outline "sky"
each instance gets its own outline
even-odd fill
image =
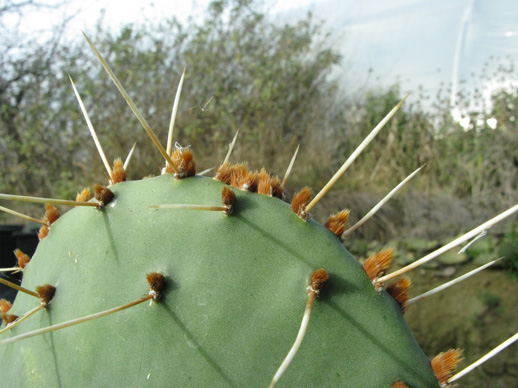
[[[458,91],[477,88],[486,96],[497,87],[516,85],[517,81],[511,77],[499,79],[495,73],[499,66],[518,60],[518,0],[458,0],[452,1],[418,0],[263,0],[267,9],[277,22],[293,22],[311,10],[316,18],[325,21],[324,27],[330,31],[332,45],[343,54],[342,66],[336,70],[336,75],[343,84],[354,89],[384,87],[399,82],[403,93],[418,90],[421,86],[425,92],[432,96],[450,85],[453,90],[448,94],[455,99]],[[44,28],[63,17],[63,12],[69,15],[76,14],[67,31],[69,38],[80,35],[80,30],[93,31],[104,7],[104,21],[114,28],[123,24],[145,20],[156,21],[165,16],[175,16],[183,22],[190,16],[201,15],[210,0],[155,0],[151,2],[120,0],[70,0],[70,6],[64,11],[42,13],[24,14],[22,30]],[[41,0],[53,3],[61,0]]]
[[[175,16],[181,21],[186,21],[189,16],[202,14],[211,0],[156,0],[147,2],[143,1],[113,0],[108,1],[96,0],[65,0],[68,5],[57,10],[49,9],[45,11],[40,8],[33,12],[24,13],[22,28],[26,30],[33,29],[39,26],[43,29],[50,24],[57,23],[62,20],[64,15],[76,15],[71,23],[70,33],[74,35],[79,33],[75,32],[95,25],[103,11],[106,19],[114,28],[124,24],[146,20],[157,21],[164,17]],[[294,9],[304,8],[316,3],[322,2],[322,0],[264,0],[265,7],[272,13],[288,12]],[[50,5],[58,4],[64,0],[42,0],[38,2]],[[18,17],[13,15],[8,22],[13,26],[18,22]]]
[[[389,1],[375,0],[325,0],[315,2],[309,7],[316,16],[322,18],[331,32],[334,45],[343,55],[342,66],[339,70],[344,85],[361,88],[387,87],[399,81],[402,93],[419,91],[420,86],[432,103],[436,94],[441,92],[452,101],[462,103],[457,93],[474,94],[477,90],[481,96],[476,100],[471,98],[465,109],[457,108],[452,110],[453,116],[467,128],[471,124],[465,120],[467,110],[489,105],[491,93],[502,88],[518,88],[518,71],[508,71],[518,60],[518,0],[464,0],[446,1],[424,0],[393,0]],[[294,18],[301,16],[294,9],[286,13]]]

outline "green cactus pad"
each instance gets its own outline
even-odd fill
[[[165,204],[221,205],[222,182],[198,176],[177,181],[171,173],[150,179],[120,183],[111,187],[116,197],[102,211],[84,207],[72,209],[52,225],[49,235],[42,241],[24,273],[23,286],[30,289],[47,282],[57,288],[48,310],[40,311],[0,338],[4,339],[44,327],[112,308],[136,300],[149,292],[145,274],[155,271],[166,276],[167,286],[157,304],[144,303],[112,315],[39,336],[0,345],[1,385],[23,387],[267,387],[280,364],[293,344],[301,322],[308,296],[306,289],[311,272],[319,268],[326,269],[330,277],[314,305],[306,336],[301,347],[276,387],[341,387],[390,388],[397,379],[412,387],[439,387],[429,361],[415,341],[407,326],[397,303],[385,292],[377,292],[358,261],[350,255],[337,237],[323,226],[311,220],[304,222],[282,200],[234,189],[238,204],[230,217],[221,212],[181,209],[156,209],[149,206]],[[19,294],[12,308],[12,313],[21,314],[36,306],[39,302],[29,295]]]

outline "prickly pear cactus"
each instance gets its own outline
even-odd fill
[[[113,169],[109,188],[96,186],[95,199],[81,198],[80,205],[59,217],[49,204],[40,235],[41,241],[31,261],[19,259],[24,273],[22,287],[12,308],[5,300],[0,305],[3,321],[16,323],[0,331],[0,377],[3,386],[30,387],[274,387],[353,387],[372,388],[445,386],[452,362],[435,366],[417,344],[403,318],[407,281],[399,282],[385,290],[376,280],[386,270],[391,252],[380,253],[363,265],[346,250],[341,239],[348,212],[332,216],[325,226],[311,220],[306,210],[310,196],[308,188],[295,195],[291,205],[283,201],[282,184],[264,171],[252,173],[243,165],[222,164],[214,179],[197,175],[192,151],[179,148],[172,154],[166,153],[167,167],[160,177],[127,182],[120,160]],[[143,124],[152,138],[154,134]]]
[[[118,306],[139,298],[147,292],[146,273],[157,272],[166,276],[166,287],[156,303],[140,305],[97,320],[4,345],[0,357],[2,381],[18,387],[90,386],[266,387],[295,339],[306,303],[309,277],[317,268],[324,268],[330,277],[315,304],[306,336],[299,351],[279,383],[278,387],[390,387],[399,379],[411,387],[438,387],[429,360],[419,348],[404,321],[399,305],[385,292],[377,293],[359,262],[348,253],[337,236],[321,225],[311,220],[304,222],[280,199],[233,188],[237,200],[232,214],[188,209],[157,209],[150,206],[162,204],[186,204],[219,205],[224,182],[198,176],[177,180],[172,173],[150,179],[119,183],[111,187],[115,197],[102,210],[86,207],[72,209],[54,223],[24,272],[23,286],[30,290],[47,283],[57,287],[49,308],[11,330],[13,336]],[[19,293],[13,311],[27,312],[36,305],[34,296]]]

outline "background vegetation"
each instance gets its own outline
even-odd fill
[[[371,129],[402,96],[396,85],[388,90],[366,90],[345,93],[330,75],[340,61],[340,56],[331,46],[323,27],[310,16],[294,25],[273,24],[255,0],[224,0],[211,3],[202,22],[189,21],[185,26],[172,17],[157,25],[128,25],[116,32],[105,30],[100,24],[88,33],[104,54],[152,126],[164,142],[175,91],[183,68],[187,70],[177,122],[176,139],[183,145],[193,145],[201,169],[219,165],[237,128],[241,134],[233,157],[235,161],[247,160],[252,167],[269,169],[282,175],[297,144],[302,145],[289,189],[293,191],[306,183],[318,190]],[[340,207],[353,207],[353,219],[417,167],[426,163],[426,170],[412,184],[413,189],[393,202],[393,210],[402,217],[379,219],[371,231],[377,238],[406,226],[416,234],[436,234],[447,225],[446,236],[467,227],[483,218],[512,204],[518,188],[518,134],[516,121],[518,92],[514,90],[499,91],[493,97],[492,111],[470,111],[472,127],[467,131],[453,120],[446,90],[434,98],[433,109],[423,107],[432,98],[418,92],[411,96],[401,111],[340,182],[334,192]],[[44,43],[29,41],[19,46],[20,39],[3,41],[0,65],[0,192],[71,198],[80,188],[100,179],[104,172],[68,80],[68,73],[74,78],[109,158],[126,155],[134,142],[139,144],[129,173],[132,179],[158,172],[162,162],[134,117],[109,80],[84,41],[63,44],[58,30]],[[414,229],[415,213],[435,221],[449,214],[451,221],[442,220],[437,230],[430,231],[419,219],[420,228]],[[426,216],[426,208],[436,208],[439,201],[444,214]],[[501,70],[501,76],[516,75],[510,64]],[[481,96],[461,96],[460,105]],[[330,199],[323,214],[339,205]],[[488,118],[495,118],[499,124],[493,129],[487,123]]]
[[[184,66],[187,71],[177,123],[176,139],[183,145],[192,144],[201,169],[219,164],[236,130],[242,131],[233,159],[248,161],[253,168],[265,167],[282,175],[297,144],[301,144],[301,151],[291,184],[294,189],[306,184],[319,189],[369,131],[402,96],[396,85],[388,90],[367,90],[346,94],[329,75],[341,59],[332,48],[322,26],[310,16],[294,25],[278,25],[271,22],[254,0],[223,0],[210,3],[204,22],[189,21],[185,26],[172,17],[157,25],[128,25],[118,32],[105,31],[100,24],[89,32],[164,143],[175,91]],[[125,156],[135,141],[139,144],[129,174],[134,178],[158,172],[162,161],[126,105],[117,93],[84,41],[62,44],[58,32],[46,43],[26,42],[22,48],[14,42],[4,42],[0,70],[0,192],[70,197],[83,186],[100,179],[103,169],[68,81],[68,73],[74,78],[109,157]],[[426,163],[426,170],[412,186],[421,195],[444,196],[455,202],[457,198],[469,204],[471,212],[478,207],[495,212],[513,203],[518,188],[518,134],[516,121],[518,94],[516,90],[498,91],[492,98],[492,111],[470,111],[472,127],[467,131],[451,118],[449,101],[441,95],[435,96],[434,109],[424,109],[422,104],[431,97],[415,93],[397,116],[379,136],[341,182],[337,190],[349,193],[368,192],[372,195],[382,195],[417,167]],[[501,70],[502,76],[516,75],[511,64]],[[498,124],[494,130],[487,123],[488,118],[496,119]],[[461,96],[460,105],[478,96]]]

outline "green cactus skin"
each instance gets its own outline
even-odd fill
[[[179,209],[153,209],[152,205],[175,203],[220,205],[223,182],[199,176],[178,180],[170,173],[151,179],[124,182],[111,186],[116,198],[101,211],[90,207],[73,208],[54,223],[24,272],[23,286],[29,289],[48,283],[56,287],[56,293],[48,309],[39,312],[3,335],[3,339],[121,305],[140,298],[148,292],[145,274],[156,270],[167,278],[167,288],[157,303],[145,303],[106,317],[49,333],[0,346],[0,377],[4,387],[267,387],[296,338],[308,296],[306,289],[311,272],[319,268],[326,269],[330,277],[314,305],[306,336],[292,363],[276,387],[343,387],[390,388],[397,379],[412,387],[439,387],[428,358],[418,346],[406,324],[398,304],[385,291],[377,292],[358,261],[346,250],[338,237],[314,220],[302,221],[282,200],[233,188],[238,202],[231,217],[218,212]],[[11,311],[20,315],[36,306],[38,300],[20,292]]]

